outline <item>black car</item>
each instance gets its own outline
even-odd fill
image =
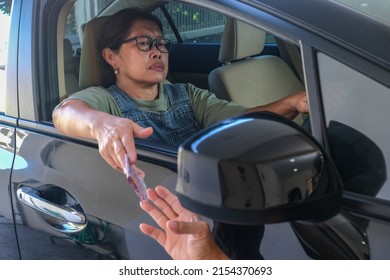
[[[137,6],[158,16],[164,24],[165,36],[174,42],[170,56],[168,81],[190,83],[202,88],[209,89],[219,97],[249,106],[272,102],[297,90],[307,90],[310,113],[288,122],[273,116],[264,115],[254,117],[264,126],[267,120],[273,123],[272,127],[256,130],[239,122],[240,130],[227,130],[241,135],[242,142],[214,142],[212,146],[222,150],[207,157],[227,156],[241,148],[257,158],[250,158],[267,170],[272,169],[274,180],[284,186],[276,190],[270,187],[258,195],[259,216],[273,209],[279,218],[250,219],[242,221],[265,223],[265,232],[259,249],[265,259],[390,259],[390,185],[387,181],[387,162],[390,158],[390,128],[388,124],[390,97],[390,2],[386,0],[294,0],[230,0],[188,0],[174,1],[152,0],[38,0],[34,1],[12,0],[8,45],[7,60],[1,60],[0,120],[0,259],[170,259],[162,247],[139,231],[139,224],[151,220],[139,207],[139,199],[127,183],[124,174],[114,170],[100,157],[96,141],[63,136],[52,124],[52,111],[64,98],[85,87],[96,85],[103,78],[94,58],[94,45],[106,18],[123,8]],[[205,194],[203,203],[214,206],[210,209],[197,204],[201,198],[190,196],[183,188],[186,168],[201,178],[202,154],[194,154],[190,165],[177,165],[178,150],[146,140],[137,139],[138,165],[146,174],[146,184],[151,187],[161,184],[179,193],[184,204],[197,209],[208,218],[240,222],[240,215],[235,212],[223,212],[219,206],[235,206],[226,202],[221,203],[209,194]],[[220,50],[249,44],[252,39],[257,42],[253,51],[242,56],[219,61]],[[240,178],[233,174],[230,158],[224,158],[226,171],[223,175],[225,187]],[[268,131],[274,135],[266,146],[250,146],[249,138],[265,143]],[[304,203],[314,189],[322,208],[315,203]],[[193,145],[183,145],[181,154],[192,151]],[[233,35],[236,41],[226,42],[223,33]],[[201,133],[191,140],[199,144],[205,134]],[[211,149],[200,149],[206,158]],[[290,203],[294,203],[294,212],[288,212]],[[307,143],[311,152],[301,150]],[[292,142],[291,134],[302,142]],[[260,178],[253,186],[262,185]],[[281,162],[268,161],[277,157]],[[214,183],[212,175],[206,179]]]

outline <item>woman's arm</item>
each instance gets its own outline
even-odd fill
[[[283,116],[290,119],[294,119],[299,113],[308,113],[308,103],[307,99],[306,92],[300,91],[272,103],[266,104],[267,105],[258,106],[251,108],[246,111],[248,113],[264,111],[269,111]]]
[[[73,137],[80,137],[88,139],[93,139],[97,140],[99,147],[99,152],[109,165],[118,170],[123,171],[125,167],[125,153],[129,156],[131,163],[135,162],[137,157],[135,148],[134,137],[145,138],[151,135],[153,132],[152,128],[143,128],[136,123],[128,119],[114,116],[104,112],[99,111],[91,107],[84,101],[76,99],[71,99],[66,101],[60,106],[55,109],[53,113],[53,122],[55,126],[60,132]]]

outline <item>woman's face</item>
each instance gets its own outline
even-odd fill
[[[153,85],[161,82],[166,78],[168,70],[168,53],[163,53],[154,45],[150,51],[143,51],[139,50],[135,40],[122,44],[118,52],[114,56],[116,65],[112,65],[117,68],[118,72],[116,76],[117,78],[117,83],[125,83],[130,81],[147,85]],[[127,39],[137,36],[146,36],[154,39],[159,38],[163,38],[162,32],[156,23],[150,20],[141,19],[135,21],[132,26],[130,32],[127,37]]]

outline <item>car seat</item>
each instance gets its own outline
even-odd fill
[[[70,40],[66,38],[64,38],[64,65],[65,83],[65,87],[66,93],[68,96],[77,91],[81,88],[79,88],[78,75],[78,71],[79,63],[77,59],[73,54],[73,50],[72,45]]]
[[[297,91],[304,90],[304,87],[298,78],[287,64],[280,57],[269,55],[258,55],[263,51],[266,35],[266,33],[262,30],[232,18],[228,18],[225,27],[222,38],[219,56],[219,60],[223,65],[210,72],[208,81],[210,89],[217,97],[231,101],[249,107],[267,104],[273,102]],[[302,123],[302,115],[294,120],[299,123]]]
[[[98,40],[100,37],[103,27],[109,18],[109,16],[104,16],[95,18],[90,21],[85,25],[84,29],[80,61],[79,85],[81,89],[93,86],[99,86],[103,84],[104,78],[104,74],[100,60],[100,54],[98,48]]]

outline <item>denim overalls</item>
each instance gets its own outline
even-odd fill
[[[115,85],[110,86],[108,89],[117,103],[120,109],[122,117],[129,118],[143,127],[152,127],[154,132],[148,139],[153,141],[162,142],[171,146],[177,147],[187,138],[200,130],[200,126],[194,115],[187,91],[184,86],[184,84],[179,83],[177,84],[163,84],[164,90],[167,94],[171,106],[166,112],[153,112],[140,109],[132,99]]]

